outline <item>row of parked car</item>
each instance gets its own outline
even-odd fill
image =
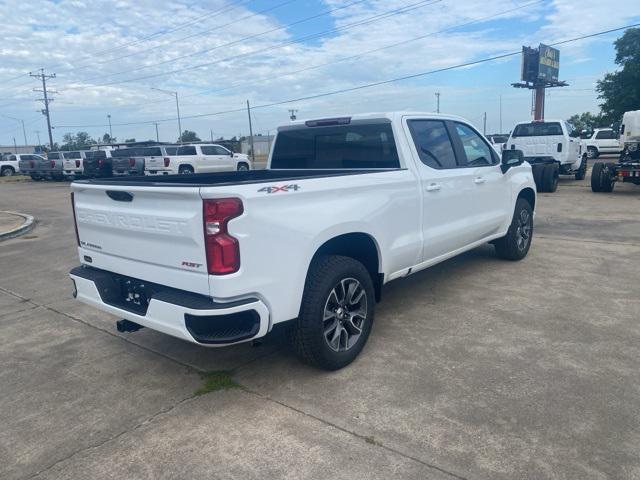
[[[159,175],[204,173],[226,171],[244,171],[252,169],[252,164],[247,154],[235,153],[220,145],[214,144],[188,144],[184,145],[163,145],[71,151],[50,152],[47,156],[32,154],[13,154],[5,156],[0,163],[0,174],[6,176],[19,173],[30,176],[34,180],[57,180],[81,178],[94,178],[129,175]]]

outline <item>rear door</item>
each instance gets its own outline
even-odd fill
[[[424,239],[422,261],[429,262],[472,243],[478,235],[469,228],[473,213],[470,209],[476,187],[467,168],[461,168],[462,159],[458,159],[459,153],[454,146],[455,131],[452,123],[441,119],[433,119],[417,117],[405,117],[404,121],[406,126],[422,189],[422,227]]]
[[[136,187],[120,185],[109,185],[73,184],[74,202],[80,242],[81,258],[89,257],[91,266],[140,279],[171,286],[208,295],[208,277],[206,264],[202,217],[202,201],[198,187],[168,187],[154,186]]]

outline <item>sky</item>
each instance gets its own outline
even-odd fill
[[[640,22],[640,1],[619,0],[614,5],[598,0],[391,0],[92,0],[0,0],[0,130],[0,145],[25,144],[21,121],[24,121],[28,144],[46,143],[47,129],[37,88],[42,86],[28,72],[57,74],[47,82],[54,99],[50,108],[54,140],[59,142],[66,132],[86,131],[95,138],[109,132],[108,118],[110,114],[113,134],[119,141],[156,139],[156,124],[161,141],[176,141],[178,132],[175,96],[155,89],[178,93],[183,128],[195,131],[202,139],[246,135],[250,132],[246,104],[249,100],[254,133],[268,134],[289,121],[289,109],[297,110],[299,119],[393,110],[436,111],[436,92],[440,92],[440,112],[464,116],[482,130],[485,112],[488,133],[509,132],[515,123],[531,119],[531,91],[510,87],[520,80],[520,55],[362,88],[365,85],[425,73],[521,50],[523,45],[548,44]],[[595,81],[615,69],[613,43],[621,31],[560,45],[560,78],[571,86],[548,90],[545,118],[566,118],[575,113],[599,110]]]

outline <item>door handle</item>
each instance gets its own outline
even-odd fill
[[[483,177],[479,176],[474,179],[474,183],[477,184],[481,184],[485,183],[486,180]]]
[[[430,183],[426,188],[427,191],[437,191],[441,189],[441,185],[437,183]]]

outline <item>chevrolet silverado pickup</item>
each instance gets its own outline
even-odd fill
[[[134,331],[144,326],[203,346],[221,346],[260,339],[284,321],[297,354],[305,362],[329,370],[342,368],[358,357],[373,327],[375,305],[385,283],[414,273],[490,241],[500,257],[511,260],[524,259],[531,245],[536,195],[531,169],[519,150],[505,150],[501,158],[487,140],[465,119],[446,115],[395,112],[292,122],[279,128],[266,170],[85,180],[72,183],[72,203],[81,265],[70,272],[75,298],[124,319],[117,323],[119,331]]]

